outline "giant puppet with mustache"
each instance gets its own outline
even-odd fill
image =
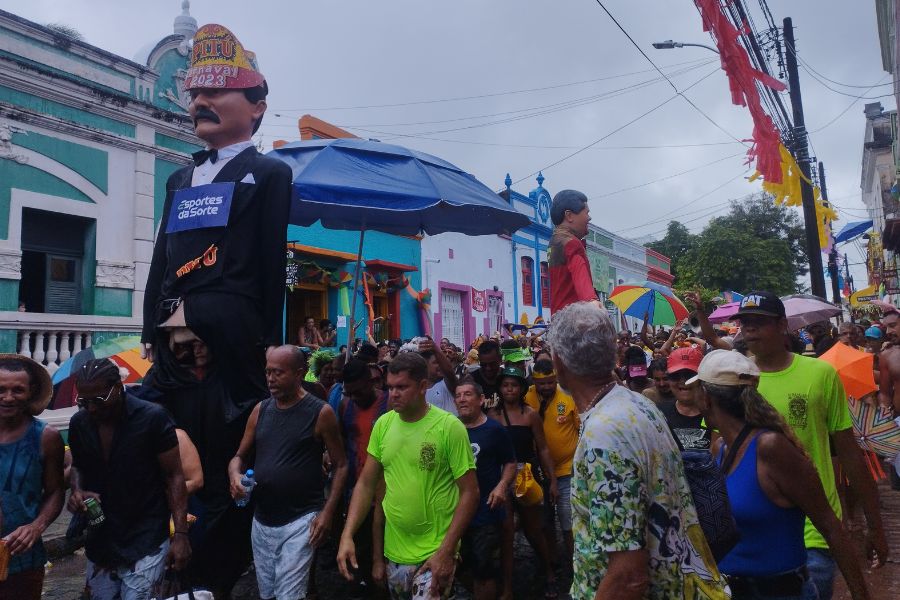
[[[252,406],[269,395],[264,376],[266,348],[282,344],[282,318],[285,293],[286,237],[292,175],[287,164],[261,155],[251,141],[265,113],[268,87],[252,52],[246,50],[227,28],[212,24],[201,27],[195,34],[185,88],[191,95],[189,110],[197,135],[208,148],[193,155],[194,163],[177,171],[170,177],[145,291],[142,341],[153,364],[141,391],[145,398],[163,403],[197,446],[206,482],[196,499],[202,504],[199,543],[191,569],[193,581],[213,589],[217,598],[224,595],[244,569],[249,555],[249,511],[236,509],[228,491],[227,463],[235,455]]]

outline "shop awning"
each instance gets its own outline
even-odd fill
[[[352,253],[329,249],[299,244],[291,242],[287,244],[287,248],[297,253],[316,258],[335,260],[345,262],[351,262],[356,261],[356,255]]]
[[[367,269],[374,270],[401,272],[411,272],[418,271],[417,267],[412,265],[408,265],[377,259],[372,260],[364,260]]]

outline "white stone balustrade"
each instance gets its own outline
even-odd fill
[[[0,331],[17,331],[16,353],[27,356],[44,365],[52,375],[60,365],[83,349],[91,347],[94,341],[95,332],[124,333],[138,333],[141,328],[140,320],[122,317],[109,317],[89,315],[72,315],[0,311]]]

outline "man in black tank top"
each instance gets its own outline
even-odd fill
[[[256,483],[252,493],[254,515],[251,538],[260,596],[264,600],[274,598],[301,598],[305,596],[314,549],[325,538],[334,518],[347,476],[347,467],[336,416],[332,408],[320,399],[305,391],[301,385],[308,366],[305,355],[297,346],[286,345],[270,351],[267,357],[266,378],[271,396],[253,409],[237,454],[228,465],[232,496],[237,500],[246,496],[241,480],[245,468],[252,466]],[[330,455],[334,475],[330,496],[325,501],[322,459],[325,449]]]

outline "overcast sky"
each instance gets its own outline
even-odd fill
[[[297,140],[296,118],[307,112],[364,136],[402,144],[440,156],[470,172],[493,189],[501,189],[507,171],[523,194],[536,186],[532,174],[543,167],[549,192],[571,187],[589,194],[594,223],[627,237],[661,236],[670,217],[698,232],[710,217],[727,211],[726,201],[759,191],[759,183],[747,183],[742,146],[733,140],[750,138],[752,123],[745,108],[732,106],[726,79],[714,55],[701,47],[654,51],[651,42],[667,39],[710,44],[692,0],[606,0],[606,6],[654,61],[670,74],[680,90],[704,78],[686,93],[726,134],[679,97],[578,155],[544,168],[613,131],[672,96],[674,92],[593,0],[259,0],[255,2],[191,1],[191,14],[201,23],[216,22],[231,28],[248,49],[255,51],[270,86],[269,107],[262,130],[267,147],[276,139]],[[790,15],[795,21],[798,55],[817,72],[834,81],[855,86],[891,82],[882,69],[873,0],[769,0],[776,22]],[[808,127],[817,157],[826,163],[829,196],[842,213],[836,228],[865,216],[859,197],[865,102],[852,97],[889,94],[890,85],[866,89],[828,84],[850,96],[828,90],[801,68],[800,77]],[[40,23],[63,23],[80,30],[87,42],[129,58],[172,31],[172,20],[180,11],[181,0],[4,0],[2,8]],[[759,28],[765,27],[757,0],[747,0]],[[864,267],[852,267],[857,282],[864,281]],[[887,110],[895,107],[891,96],[880,99]],[[851,262],[862,260],[848,245]]]

